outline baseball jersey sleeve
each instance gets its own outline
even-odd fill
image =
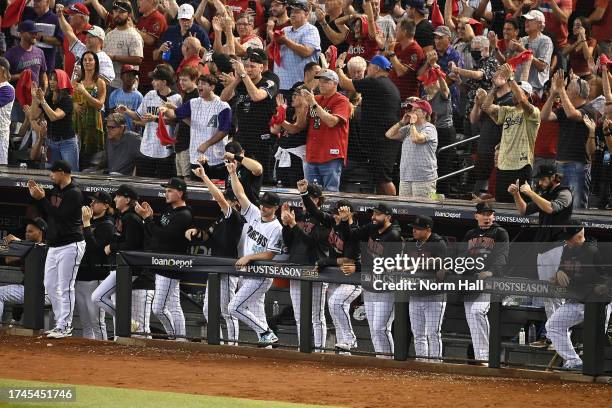
[[[272,230],[268,240],[268,244],[266,250],[273,252],[278,254],[282,252],[283,243],[282,234],[282,226],[277,221],[278,227]]]
[[[73,54],[76,59],[80,59],[82,56],[87,50],[86,46],[79,40],[78,40],[73,43],[69,49],[69,51]]]
[[[232,118],[232,112],[230,108],[227,108],[218,113],[218,130],[227,133],[231,130]]]
[[[15,91],[13,87],[11,86],[4,86],[0,88],[0,107],[3,107],[8,104],[14,101],[15,99]]]
[[[187,119],[191,118],[191,100],[182,104],[176,109],[175,114],[178,120],[179,119]]]
[[[501,125],[504,121],[508,113],[511,108],[507,106],[501,106],[499,107],[498,116],[496,122],[499,125]]]
[[[337,98],[334,102],[329,108],[331,112],[330,113],[339,118],[344,123],[348,122],[350,114],[350,103],[347,98]],[[338,123],[338,125],[342,125],[342,123]]]
[[[242,209],[241,212],[247,223],[250,223],[257,219],[261,217],[261,213],[258,207],[256,206],[252,203],[250,203],[250,204],[246,209]]]

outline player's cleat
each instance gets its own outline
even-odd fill
[[[583,369],[583,365],[582,361],[578,360],[572,361],[573,360],[568,360],[563,364],[562,368],[568,370],[575,370],[580,371]]]
[[[278,342],[278,337],[270,330],[262,334],[259,340],[259,345],[262,346],[266,346],[271,345]]]
[[[72,335],[72,327],[68,327],[64,329],[59,328],[55,327],[47,336],[47,338],[59,339],[64,338],[71,337]]]
[[[349,344],[345,343],[336,343],[335,346],[335,350],[341,352],[350,352],[351,348],[351,347]]]
[[[358,321],[362,321],[366,319],[366,317],[365,306],[359,306],[357,307],[356,307],[353,313],[353,318]]]

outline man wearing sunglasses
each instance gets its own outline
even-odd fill
[[[141,137],[136,133],[128,130],[124,115],[120,113],[112,113],[106,118],[107,126],[107,138],[106,148],[100,166],[101,169],[106,169],[109,174],[122,175],[133,175],[135,172],[135,164],[140,156],[140,149]]]

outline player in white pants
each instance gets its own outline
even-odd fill
[[[467,322],[470,330],[475,359],[477,360],[488,361],[489,357],[489,330],[490,328],[487,315],[490,307],[490,294],[473,294],[464,297],[464,305]]]
[[[275,214],[280,204],[280,198],[274,193],[267,192],[261,197],[259,208],[250,202],[236,173],[236,163],[230,162],[226,164],[231,180],[231,184],[233,191],[241,206],[241,213],[247,223],[242,252],[243,256],[236,261],[236,268],[247,269],[248,265],[255,261],[268,261],[281,252],[283,244],[282,239],[282,227]],[[246,324],[256,332],[261,346],[267,346],[278,342],[278,338],[268,326],[264,306],[265,294],[271,286],[273,279],[244,277],[240,287],[228,307],[230,316],[237,318]]]
[[[70,165],[66,161],[58,160],[52,164],[50,176],[54,186],[47,199],[44,189],[33,180],[29,180],[27,184],[31,196],[41,204],[48,216],[49,229],[46,237],[49,247],[46,259],[44,283],[46,291],[50,298],[57,326],[47,334],[47,338],[64,338],[72,335],[72,320],[75,301],[75,292],[74,288],[76,275],[85,250],[85,243],[82,231],[82,219],[81,208],[83,200],[82,192],[72,182]]]
[[[357,285],[330,283],[328,287],[328,307],[336,332],[336,343],[335,348],[343,352],[348,352],[352,348],[357,348],[357,340],[352,326],[350,312],[350,305],[362,292],[362,288]]]
[[[143,333],[134,335],[132,337],[143,337],[150,338],[151,329],[150,328],[150,318],[152,311],[152,306],[154,294],[154,290],[140,289],[132,289],[132,303],[131,308],[132,324],[131,331],[135,333]]]
[[[185,319],[180,303],[180,280],[156,274],[155,277],[155,291],[152,306],[152,312],[161,322],[166,332],[171,338],[176,336],[182,340],[186,334]]]
[[[220,295],[221,315],[226,322],[227,334],[227,338],[230,345],[235,345],[239,336],[239,323],[237,318],[230,315],[229,312],[229,304],[235,295],[238,284],[239,277],[222,274],[220,277]],[[208,322],[208,309],[209,289],[207,285],[203,307],[203,314]]]
[[[321,352],[326,345],[327,329],[325,314],[325,301],[328,284],[323,282],[313,282],[312,289],[312,320],[315,349],[315,352]],[[300,304],[301,294],[300,281],[296,280],[290,280],[290,295],[293,307],[294,317],[296,322],[298,342],[300,338]]]

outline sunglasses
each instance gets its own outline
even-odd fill
[[[107,123],[107,129],[114,129],[122,127],[119,125],[108,125]]]

